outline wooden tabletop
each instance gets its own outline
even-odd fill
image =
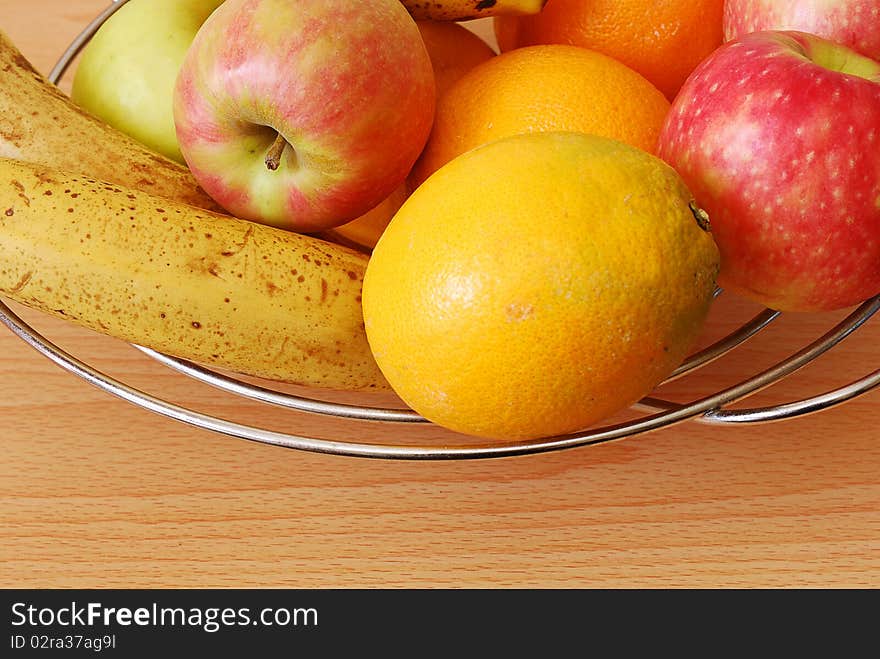
[[[759,426],[712,426],[692,421],[617,442],[536,455],[475,461],[405,462],[334,456],[265,446],[190,427],[111,396],[56,366],[0,325],[0,585],[7,587],[683,587],[880,587],[880,435],[876,391],[815,415]],[[304,435],[373,442],[398,441],[442,444],[450,436],[438,428],[384,425],[307,416],[244,401],[174,374],[128,345],[14,306],[35,328],[66,350],[125,383],[188,407],[242,422]],[[845,314],[785,315],[745,346],[662,392],[684,402],[726,387],[765,368],[823,334]],[[47,72],[76,33],[107,4],[103,0],[0,0],[0,26],[40,71]],[[747,404],[772,404],[829,390],[880,368],[880,320],[875,319],[807,368],[749,400]],[[747,319],[757,309],[740,300],[722,295],[707,327],[707,342]]]

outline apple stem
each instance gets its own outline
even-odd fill
[[[272,171],[277,170],[280,165],[281,158],[285,149],[288,145],[288,143],[281,133],[279,133],[269,149],[265,158],[265,163],[267,168]]]
[[[700,228],[704,231],[711,232],[710,218],[707,212],[695,204],[697,203],[693,200],[689,203],[689,207]]]

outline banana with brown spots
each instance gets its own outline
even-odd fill
[[[139,142],[101,121],[81,108],[34,68],[5,34],[0,31],[0,157],[39,163],[70,172],[85,172],[96,178],[144,190],[154,194],[205,208],[220,210],[219,206],[201,189],[187,168],[150,150]]]
[[[187,360],[263,378],[337,390],[367,390],[388,389],[374,361],[364,333],[360,294],[367,260],[366,255],[302,235],[225,216],[126,187],[6,158],[0,158],[0,295],[117,338]]]
[[[416,20],[448,20],[452,21],[473,19],[501,15],[517,14],[522,15],[535,14],[541,11],[547,0],[400,0]]]

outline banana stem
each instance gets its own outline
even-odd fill
[[[265,163],[267,168],[272,171],[277,170],[280,165],[281,158],[285,149],[288,145],[288,143],[284,137],[279,133],[269,149],[265,158]]]

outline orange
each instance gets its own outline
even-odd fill
[[[501,52],[528,45],[554,43],[567,43],[598,50],[623,62],[646,77],[671,100],[677,93],[683,82],[698,64],[723,42],[722,23],[723,0],[666,0],[659,2],[640,0],[549,0],[541,12],[531,16],[499,16],[494,19],[495,31]]]
[[[391,221],[374,250],[363,281],[362,301],[367,338],[376,361],[394,391],[414,410],[439,425],[470,435],[503,439],[534,438],[574,432],[607,417],[643,397],[672,372],[699,336],[712,299],[720,259],[715,243],[691,210],[692,197],[676,172],[657,157],[614,140],[576,132],[543,132],[513,136],[478,147],[442,167],[411,195]]]
[[[650,152],[655,151],[660,131],[670,107],[669,101],[643,77],[617,61],[597,52],[568,45],[543,45],[520,49],[499,55],[471,69],[437,101],[433,128],[426,145],[410,176],[410,184],[413,189],[438,168],[458,155],[487,142],[520,133],[562,130],[592,133],[620,140]]]
[[[441,95],[461,76],[475,66],[495,56],[496,52],[480,37],[460,24],[448,21],[416,21],[432,63],[435,76],[437,95]]]
[[[496,56],[496,52],[479,36],[456,22],[423,20],[416,22],[432,63],[438,97],[444,93],[462,76],[477,65]],[[382,202],[365,214],[343,225],[324,232],[328,239],[366,251],[371,250],[392,217],[408,195],[408,188],[405,182]]]

